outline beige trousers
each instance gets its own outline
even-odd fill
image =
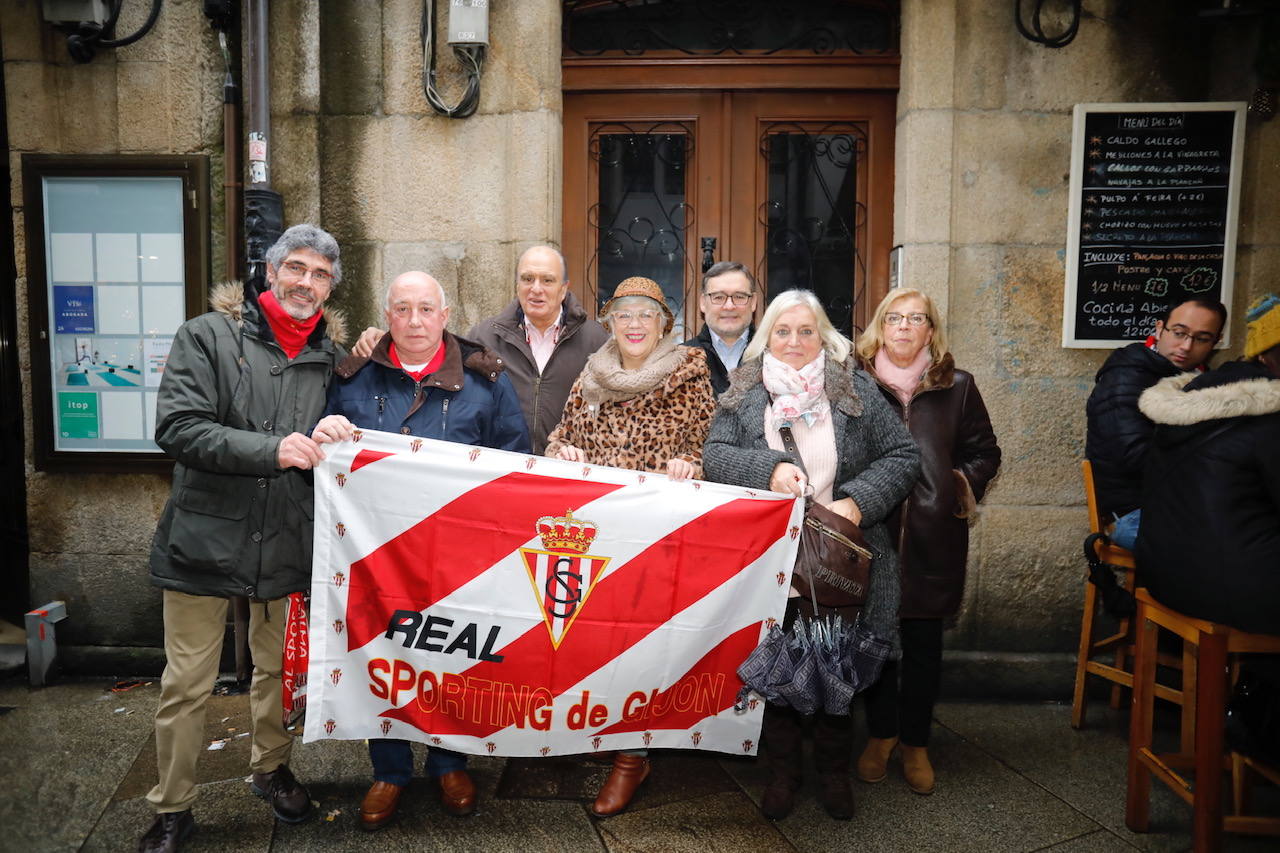
[[[196,799],[196,762],[206,745],[204,732],[207,701],[216,680],[228,605],[227,599],[165,590],[163,598],[166,661],[155,722],[159,782],[146,796],[158,813],[189,810]],[[249,642],[254,664],[250,696],[252,728],[251,772],[267,773],[288,762],[293,738],[283,730],[281,680],[283,642],[288,608],[287,597],[264,603],[250,603]]]

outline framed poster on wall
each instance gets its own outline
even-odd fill
[[[1062,346],[1076,348],[1113,348],[1145,339],[1167,307],[1198,297],[1218,300],[1231,307],[1246,103],[1190,103],[1079,104],[1075,106],[1071,167]],[[1229,327],[1220,345],[1229,346]]]
[[[203,311],[208,285],[208,161],[204,156],[71,156],[23,155],[23,168],[27,245],[35,467],[44,470],[127,471],[167,469],[172,463],[154,442],[156,398],[168,351],[179,325]]]

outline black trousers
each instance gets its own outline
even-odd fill
[[[899,737],[904,745],[922,747],[928,746],[933,708],[939,693],[942,652],[943,619],[903,619],[900,623],[902,660],[886,662],[879,680],[864,693],[869,734],[877,739]]]

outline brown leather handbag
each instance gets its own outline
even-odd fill
[[[874,553],[867,543],[860,527],[811,498],[806,498],[806,509],[793,576],[801,581],[800,588],[811,583],[818,603],[828,607],[862,606],[866,602],[870,581],[870,574]],[[790,428],[785,426],[779,430],[785,448],[796,460],[799,467],[807,473]]]

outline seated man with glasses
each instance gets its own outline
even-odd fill
[[[697,347],[704,350],[714,392],[718,396],[729,387],[729,373],[738,366],[754,330],[753,322],[756,305],[756,283],[748,269],[741,263],[726,260],[710,267],[702,278],[700,305],[705,321],[703,328],[698,335],[684,342],[684,346]]]
[[[1096,384],[1087,402],[1086,457],[1091,460],[1100,511],[1117,519],[1110,538],[1117,545],[1132,550],[1138,534],[1143,472],[1155,425],[1138,410],[1138,399],[1144,391],[1162,379],[1186,371],[1202,371],[1227,322],[1227,308],[1213,299],[1193,298],[1171,307],[1144,343],[1136,342],[1113,352],[1096,374]]]

